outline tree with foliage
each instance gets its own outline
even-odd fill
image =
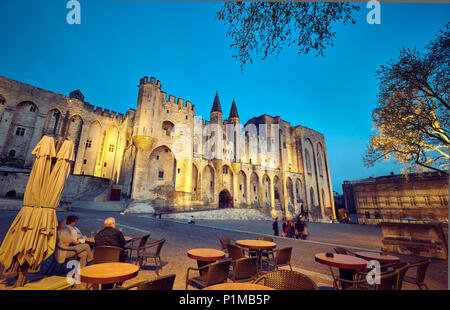
[[[379,160],[394,160],[399,164],[416,171],[438,171],[448,175],[449,161],[449,104],[448,97],[449,93],[450,33],[450,23],[448,23],[428,45],[425,52],[421,53],[416,49],[401,49],[399,58],[391,62],[377,71],[376,75],[379,80],[379,90],[377,106],[372,115],[373,124],[375,133],[371,136],[367,151],[364,157],[364,164],[369,167]]]
[[[226,1],[217,14],[217,18],[228,26],[227,36],[231,37],[233,41],[231,47],[238,53],[232,57],[238,58],[242,67],[248,62],[253,63],[253,54],[262,54],[264,59],[270,54],[274,53],[279,54],[286,42],[289,47],[292,43],[297,45],[299,54],[308,54],[312,49],[317,52],[316,56],[322,55],[327,46],[331,45],[336,35],[332,28],[334,22],[341,21],[345,24],[356,22],[351,15],[360,8],[349,3],[337,2],[265,2],[258,1],[252,2],[242,2]]]

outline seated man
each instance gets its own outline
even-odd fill
[[[195,224],[194,218],[195,217],[191,215],[188,219],[188,223]]]
[[[94,246],[114,246],[122,248],[120,255],[119,262],[126,262],[127,254],[124,248],[126,242],[122,232],[116,229],[115,219],[111,217],[104,220],[104,229],[97,233],[95,237],[95,242]]]
[[[78,241],[74,240],[70,230],[66,226],[66,220],[64,220],[59,223],[57,235],[57,248],[55,252],[55,258],[58,263],[63,263],[69,258],[74,257],[78,257],[80,264],[80,268],[84,267],[89,262],[93,260],[93,255],[90,246],[87,244],[82,244]]]

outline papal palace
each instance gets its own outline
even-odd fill
[[[156,206],[165,206],[181,210],[214,209],[223,207],[246,208],[255,208],[274,217],[293,217],[302,212],[307,213],[310,220],[323,221],[335,216],[330,174],[324,134],[302,126],[293,126],[278,116],[274,117],[265,114],[251,119],[244,124],[240,122],[236,100],[232,102],[228,118],[223,114],[218,92],[213,99],[209,122],[195,115],[195,107],[191,102],[168,94],[162,90],[161,83],[154,78],[145,77],[139,80],[136,109],[129,108],[125,115],[89,104],[79,89],[66,96],[0,76],[0,154],[3,162],[2,169],[8,168],[9,173],[3,172],[0,187],[2,197],[13,189],[19,196],[25,185],[12,182],[14,171],[28,171],[33,165],[34,157],[31,152],[43,135],[52,135],[58,143],[67,138],[74,141],[76,159],[72,167],[72,178],[101,179],[121,190],[119,199],[135,202],[144,202]],[[27,179],[18,179],[24,184]]]

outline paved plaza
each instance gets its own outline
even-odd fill
[[[193,248],[211,248],[220,249],[219,236],[227,235],[235,239],[254,239],[260,235],[272,235],[271,221],[258,221],[196,220],[196,224],[191,224],[178,220],[156,219],[150,214],[126,214],[122,215],[118,212],[79,211],[75,210],[71,212],[57,212],[58,219],[62,219],[72,213],[79,217],[78,226],[85,235],[89,235],[103,228],[103,220],[111,215],[116,218],[117,228],[122,230],[124,235],[135,237],[150,233],[150,241],[166,238],[166,242],[161,253],[163,264],[162,275],[176,273],[174,289],[182,291],[185,287],[186,271],[188,267],[196,267],[196,261],[187,257],[187,251]],[[310,235],[307,241],[280,237],[273,237],[278,248],[292,246],[293,250],[291,262],[294,270],[302,272],[309,276],[320,286],[328,286],[332,285],[329,267],[315,262],[314,255],[320,252],[333,252],[334,246],[343,246],[355,249],[380,250],[381,246],[381,228],[374,226],[347,224],[325,223],[308,223]],[[448,267],[447,261],[435,259],[430,266],[427,275],[427,283],[430,289],[447,289]],[[17,212],[13,211],[2,211],[0,215],[0,241],[4,237]],[[147,279],[155,278],[156,274],[150,261],[148,266],[144,266],[136,278],[126,281],[124,285],[132,284]],[[13,275],[2,274],[0,280],[0,289],[9,289],[14,281]],[[410,262],[419,261],[420,257],[397,255],[404,261]],[[416,289],[416,287],[405,282],[404,289]],[[76,285],[74,289],[84,289],[85,284]],[[30,275],[30,279],[39,277],[39,274]],[[49,263],[48,259],[43,265],[45,270]],[[65,270],[56,270],[61,274]]]

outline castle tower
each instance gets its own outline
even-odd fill
[[[146,169],[148,162],[149,153],[154,143],[156,142],[153,125],[156,123],[155,118],[157,118],[159,114],[159,109],[156,103],[161,101],[161,84],[155,82],[155,78],[151,78],[149,83],[148,77],[145,77],[140,80],[138,96],[133,133],[133,140],[137,148],[134,171],[132,191],[132,198],[138,198],[142,193],[146,186]]]
[[[233,124],[234,126],[232,133],[233,145],[234,149],[233,150],[233,162],[240,162],[240,147],[239,143],[238,138],[240,134],[240,121],[237,109],[236,103],[234,97],[233,99],[228,120],[228,124]],[[227,129],[227,135],[230,134]]]
[[[239,117],[236,104],[235,101],[234,97],[233,99],[232,104],[230,111],[229,118],[228,118],[232,123],[237,124],[239,123]]]
[[[218,92],[216,92],[216,93],[213,104],[210,114],[211,123],[219,124],[221,125],[223,121],[223,116],[219,99]]]

